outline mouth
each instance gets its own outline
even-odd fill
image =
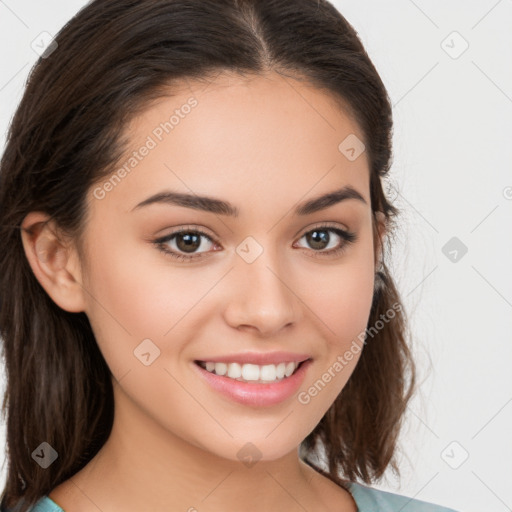
[[[230,402],[236,402],[245,406],[250,406],[259,408],[275,406],[292,398],[299,390],[305,379],[309,368],[313,362],[312,357],[298,362],[289,361],[276,364],[262,365],[231,363],[194,360],[192,367],[196,369],[199,379],[203,382],[212,390],[222,396]]]
[[[260,384],[267,384],[279,382],[292,376],[307,362],[311,360],[310,357],[299,362],[289,361],[285,361],[275,364],[270,364],[262,365],[247,363],[202,361],[196,359],[193,363],[212,374],[241,382]]]

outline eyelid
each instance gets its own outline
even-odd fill
[[[350,230],[346,225],[332,221],[324,221],[326,222],[319,221],[299,230],[294,236],[295,237],[302,233],[301,237],[307,233],[313,230],[321,228],[328,228],[339,229],[348,233]]]
[[[174,260],[180,260],[191,263],[195,260],[202,260],[216,250],[187,254],[163,248],[163,247],[181,233],[189,233],[191,232],[206,238],[214,245],[220,246],[216,237],[204,231],[202,227],[198,227],[190,225],[185,225],[166,235],[161,236],[152,242],[159,250]],[[333,231],[338,237],[342,238],[342,244],[338,247],[334,249],[315,251],[317,250],[299,247],[299,249],[311,252],[313,257],[333,257],[345,251],[350,244],[357,241],[358,237],[357,233],[345,228],[341,228],[338,223],[331,221],[324,221],[303,228],[302,234],[298,237],[297,241],[312,231],[319,230]]]
[[[217,237],[210,232],[205,232],[209,229],[202,226],[189,224],[190,225],[184,225],[169,233],[158,237],[155,241],[159,241],[165,239],[183,232],[187,232],[192,231],[206,236],[213,242],[220,246]],[[332,228],[339,229],[347,233],[350,233],[350,229],[346,225],[338,223],[334,221],[324,221],[326,222],[319,221],[303,228],[296,232],[294,238],[299,236],[301,234],[299,238],[303,237],[307,233],[315,229],[324,228]]]
[[[195,226],[191,225],[187,225],[178,228],[171,232],[167,234],[163,235],[151,240],[154,243],[165,243],[177,235],[181,233],[187,233],[191,232],[203,236],[207,238],[215,245],[220,245],[218,241],[217,242],[217,237],[208,232],[202,227]],[[200,254],[206,254],[205,252]]]
[[[178,227],[172,228],[168,228],[172,230],[167,234],[162,235],[157,238],[166,238],[169,236],[174,235],[181,232],[188,232],[190,231],[199,232],[208,236],[213,239],[216,236],[209,229],[201,225],[185,224]],[[162,231],[167,231],[167,227],[165,230],[159,230]]]

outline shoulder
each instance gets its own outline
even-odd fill
[[[415,499],[405,496],[389,492],[374,489],[358,483],[351,482],[347,482],[347,486],[358,506],[359,512],[453,512],[457,512],[452,509],[435,504]]]

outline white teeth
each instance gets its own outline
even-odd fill
[[[276,366],[276,374],[277,378],[281,379],[285,376],[286,368],[286,364],[284,363],[280,363],[280,364]]]
[[[240,364],[236,363],[232,363],[228,365],[228,367],[227,376],[234,379],[241,377],[242,373],[242,368]]]
[[[241,369],[241,374],[244,380],[248,380],[252,381],[259,380],[260,376],[260,370],[258,366],[253,364],[244,364],[242,368]]]
[[[267,365],[262,366],[260,370],[260,376],[261,380],[272,381],[276,379],[276,377],[281,380],[284,376],[284,371],[283,371],[285,364],[280,362],[277,366],[273,364]]]
[[[286,364],[285,375],[287,377],[288,377],[294,372],[296,367],[295,363],[291,362],[290,362]]]
[[[222,363],[214,363],[214,367],[215,371],[216,374],[221,376],[226,375],[227,371],[227,364],[220,362]],[[211,372],[213,371],[207,367],[207,370]],[[208,367],[208,362],[207,365]]]
[[[199,362],[200,366],[212,373],[222,376],[226,376],[235,380],[251,382],[258,382],[262,383],[279,381],[292,375],[300,363],[293,362],[263,365],[231,363],[215,362]]]

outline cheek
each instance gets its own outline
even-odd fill
[[[180,321],[186,317],[211,286],[211,281],[197,279],[193,272],[181,270],[171,269],[157,249],[151,250],[136,248],[120,241],[104,240],[104,244],[97,242],[87,278],[87,314],[100,348],[112,372],[117,376],[140,364],[134,357],[134,350],[145,340],[150,339],[162,352],[172,339],[174,355],[181,350],[179,340],[187,337],[178,335],[185,322]]]
[[[335,263],[331,265],[311,264],[307,273],[308,279],[300,281],[302,290],[298,295],[303,299],[313,318],[317,318],[316,326],[325,334],[325,338],[338,348],[342,348],[360,334],[366,328],[373,298],[375,269],[373,259],[373,247],[369,238],[359,242],[351,251]],[[304,276],[304,267],[302,271]]]
[[[302,394],[298,396],[298,400],[311,415],[304,415],[304,420],[310,422],[310,429],[322,417],[346,384],[357,364],[363,350],[364,334],[368,324],[374,289],[374,265],[372,239],[368,237],[361,240],[357,246],[336,264],[324,267],[318,266],[316,270],[309,271],[314,284],[310,281],[309,287],[304,286],[301,296],[307,297],[305,310],[310,310],[309,318],[314,326],[315,334],[320,339],[317,351],[317,364],[302,388]]]
[[[342,284],[334,295],[333,303],[328,310],[330,314],[329,320],[333,326],[333,330],[341,335],[339,342],[343,345],[355,338],[366,328],[368,320],[373,297],[374,283],[374,279],[373,264],[365,265],[361,263],[353,268],[343,276]]]
[[[91,255],[90,272],[87,277],[87,308],[86,312],[103,355],[114,374],[123,373],[134,364],[133,350],[145,339],[155,339],[155,344],[160,345],[162,336],[174,323],[174,304],[166,302],[175,295],[161,283],[161,271],[144,260],[145,254],[113,238],[98,240]]]
[[[366,256],[363,250],[348,263],[333,268],[330,273],[321,272],[315,281],[316,285],[308,295],[308,305],[315,314],[310,316],[316,327],[316,333],[323,337],[318,346],[318,355],[316,363],[297,396],[297,400],[304,413],[301,417],[302,428],[308,432],[312,430],[331,406],[347,383],[359,360],[363,349],[364,334],[367,327],[373,297],[374,271],[373,259]]]

